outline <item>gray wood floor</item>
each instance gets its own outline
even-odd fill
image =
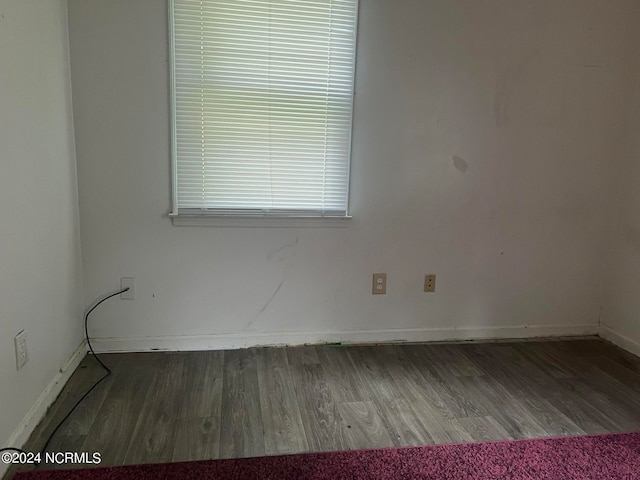
[[[200,352],[116,354],[101,356],[115,373],[90,395],[59,431],[47,450],[101,452],[101,466],[254,456],[319,451],[615,432],[640,430],[640,359],[602,340],[589,340],[489,343],[357,346],[351,347],[319,346]],[[26,450],[38,451],[58,421],[101,373],[93,358],[86,357],[26,446]]]

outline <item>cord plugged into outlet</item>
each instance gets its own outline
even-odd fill
[[[121,285],[120,286],[123,292],[120,296],[121,299],[126,299],[131,300],[135,299],[135,277],[122,277],[120,280]]]
[[[114,293],[105,296],[90,308],[85,315],[84,320],[85,337],[89,350],[91,353],[94,360],[104,369],[105,373],[100,379],[96,381],[92,387],[87,390],[83,396],[79,398],[72,408],[68,412],[64,418],[60,421],[50,434],[40,452],[41,454],[45,453],[48,446],[52,439],[60,428],[71,415],[82,401],[107,378],[113,373],[110,368],[106,365],[103,362],[94,351],[89,334],[88,327],[88,322],[90,314],[101,304],[111,298],[129,291],[129,286]]]
[[[93,349],[89,335],[88,328],[88,320],[91,313],[102,303],[115,296],[125,294],[131,290],[128,286],[116,292],[108,295],[104,297],[96,303],[86,313],[84,319],[85,339],[93,358],[105,371],[104,375],[98,380],[77,401],[64,417],[59,422],[49,435],[40,452],[39,458],[46,452],[47,448],[54,436],[83,400],[107,378],[113,373],[102,361],[98,356]],[[22,366],[28,359],[26,344],[26,333],[23,329],[15,338],[17,368],[21,368],[20,361],[23,361]],[[0,453],[4,452],[13,451],[21,453],[26,453],[18,447],[5,447],[0,449]],[[35,463],[40,464],[40,458]]]

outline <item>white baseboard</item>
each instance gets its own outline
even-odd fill
[[[221,334],[119,338],[96,338],[91,341],[95,351],[100,353],[117,352],[170,351],[190,351],[246,348],[256,346],[292,345],[332,343],[354,344],[482,340],[546,337],[588,336],[598,334],[598,325],[542,325],[536,326],[480,327],[403,329],[366,330],[356,331],[293,332],[280,332]]]
[[[35,428],[40,422],[58,396],[69,379],[86,355],[87,349],[86,341],[84,340],[74,352],[63,367],[59,370],[55,376],[25,415],[16,429],[6,442],[6,446],[18,447],[19,448],[24,445]],[[0,478],[2,478],[9,466],[0,461]]]
[[[640,356],[640,343],[634,340],[615,331],[608,326],[604,325],[601,325],[599,333],[599,336],[611,342],[625,350],[626,350],[635,355]]]

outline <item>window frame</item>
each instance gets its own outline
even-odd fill
[[[209,226],[232,227],[345,227],[352,218],[350,213],[351,193],[351,170],[353,146],[352,140],[353,134],[353,120],[355,105],[356,74],[359,13],[359,0],[354,0],[355,6],[355,17],[354,34],[355,40],[353,74],[352,103],[350,115],[349,144],[346,179],[347,187],[345,215],[322,214],[300,210],[280,211],[260,211],[234,210],[202,212],[192,209],[178,208],[178,150],[176,116],[175,30],[174,15],[174,0],[168,0],[169,63],[170,125],[171,201],[171,210],[168,215],[174,226]]]

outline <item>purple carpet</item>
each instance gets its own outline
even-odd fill
[[[237,459],[60,471],[44,471],[18,474],[15,480],[129,480],[184,479],[246,480],[259,479],[288,480],[296,479],[315,480],[356,480],[441,479],[448,480],[511,479],[552,480],[585,479],[640,479],[640,433],[621,434],[462,444],[305,454]]]

